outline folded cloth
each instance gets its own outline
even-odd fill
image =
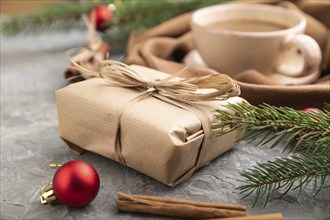
[[[190,29],[190,19],[193,12],[190,12],[176,17],[148,30],[134,32],[130,36],[127,47],[127,56],[126,63],[143,65],[168,73],[173,74],[183,69],[186,64],[182,63],[185,56],[195,48]],[[278,106],[287,106],[297,108],[315,107],[322,108],[325,102],[330,102],[330,81],[328,76],[312,84],[300,85],[278,85],[261,73],[254,70],[247,70],[237,75],[236,79],[242,90],[241,96],[254,105],[265,103]],[[315,39],[318,43],[322,51],[322,69],[325,75],[330,70],[330,42],[329,29],[330,13],[329,9],[330,5],[330,1],[307,1],[297,0],[292,2],[275,0],[255,0],[248,2],[253,2],[275,4],[298,11],[304,15],[307,21],[306,33]],[[209,74],[215,71],[205,67],[191,67],[186,73],[186,77]]]

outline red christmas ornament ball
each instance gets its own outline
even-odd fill
[[[89,164],[85,162],[81,161],[70,161],[61,166],[57,171],[54,176],[53,181],[53,189],[55,197],[59,200],[64,204],[73,207],[82,207],[88,204],[95,198],[98,193],[100,184],[99,176],[96,170]]]
[[[309,113],[316,114],[321,112],[320,109],[312,107],[308,107],[310,108],[305,108],[301,110],[301,111],[305,113]],[[309,132],[306,130],[305,130],[301,133],[303,134],[299,134],[295,135],[295,139],[300,139],[300,137],[304,134]],[[316,119],[312,118],[312,120],[316,121]]]
[[[109,24],[109,23],[113,18],[113,14],[109,7],[105,6],[101,5],[103,6],[98,6],[92,9],[90,16],[92,16],[92,13],[95,13],[95,20],[96,26],[95,26],[97,30],[102,31],[103,31],[108,28]]]
[[[301,110],[303,112],[310,113],[308,112],[315,113],[319,113],[320,111],[320,109],[311,107],[310,108],[306,108]]]

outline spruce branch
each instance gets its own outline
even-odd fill
[[[300,189],[300,191],[310,183],[314,184],[315,195],[319,193],[322,188],[328,186],[330,178],[329,179],[330,171],[330,159],[328,155],[320,154],[318,155],[298,156],[294,156],[291,158],[280,158],[273,161],[269,161],[265,163],[259,163],[255,166],[245,171],[241,172],[241,174],[245,179],[245,183],[238,188],[242,194],[245,194],[244,198],[255,192],[256,196],[253,205],[254,206],[260,197],[266,197],[264,204],[265,206],[271,194],[279,189],[283,189],[285,190],[282,196],[286,194],[289,190]]]
[[[54,4],[46,5],[39,10],[38,12],[25,15],[17,16],[12,16],[4,17],[1,23],[1,31],[6,35],[11,36],[19,34],[35,34],[40,33],[44,31],[66,31],[73,28],[85,28],[81,19],[81,15],[86,13],[98,4],[87,2],[79,3],[69,2],[59,4]]]
[[[252,142],[256,141],[258,139],[257,145],[263,145],[270,144],[270,148],[274,148],[284,141],[284,151],[288,150],[289,152],[320,153],[330,152],[330,114],[327,110],[318,112],[303,112],[292,108],[284,107],[278,107],[267,105],[254,106],[247,104],[231,104],[225,107],[236,113],[234,114],[228,114],[228,112],[224,110],[216,109],[215,114],[217,121],[213,124],[213,128],[220,130],[219,134],[227,133],[233,130],[245,130],[244,135],[236,141],[246,140]]]
[[[319,112],[305,112],[286,107],[278,107],[267,105],[254,106],[247,104],[230,104],[225,107],[234,113],[229,115],[228,111],[217,109],[215,111],[216,120],[212,128],[219,130],[219,135],[227,133],[234,130],[245,130],[243,136],[236,141],[245,140],[252,142],[258,141],[255,145],[270,145],[270,149],[278,146],[280,143],[284,145],[284,151],[298,153],[299,156],[294,156],[290,158],[281,158],[263,163],[259,163],[255,166],[240,173],[245,179],[244,184],[238,188],[242,194],[245,194],[244,198],[255,192],[255,200],[253,204],[254,206],[260,197],[266,197],[265,206],[272,193],[280,189],[285,189],[284,195],[289,191],[298,188],[302,189],[314,181],[314,185],[316,194],[329,183],[330,169],[330,113],[327,108]]]

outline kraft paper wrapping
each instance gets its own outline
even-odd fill
[[[222,136],[216,135],[216,131],[212,131],[205,149],[201,153],[204,134],[200,119],[194,114],[180,107],[151,96],[147,96],[131,104],[133,100],[142,93],[136,89],[110,86],[103,78],[94,78],[81,82],[72,84],[57,91],[56,95],[60,136],[71,145],[75,145],[89,151],[94,152],[122,163],[157,180],[168,185],[175,185],[189,178],[194,171],[233,147],[235,141],[241,133],[232,132]],[[212,122],[212,110],[216,108],[225,108],[226,103],[244,103],[244,99],[237,97],[222,101],[203,102],[203,107],[207,106],[207,114]],[[165,78],[167,74],[146,67],[131,65],[132,69],[142,74],[146,79]],[[114,149],[117,132],[116,125],[120,114],[120,150],[123,161],[118,158],[118,152]]]

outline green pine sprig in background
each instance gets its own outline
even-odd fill
[[[82,14],[87,13],[94,7],[98,4],[94,3],[86,2],[79,3],[69,2],[59,4],[52,4],[43,6],[39,11],[30,14],[18,16],[11,16],[3,17],[1,21],[1,29],[2,33],[8,36],[12,36],[20,34],[39,34],[46,31],[66,31],[72,29],[72,28],[79,29],[85,28],[81,19]]]

